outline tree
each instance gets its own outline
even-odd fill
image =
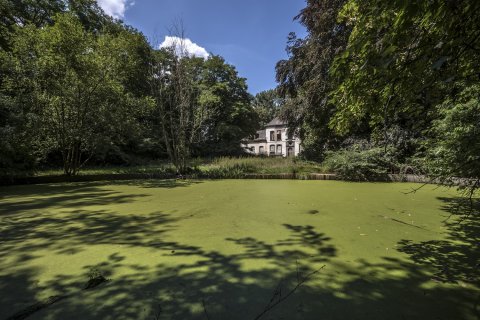
[[[211,55],[206,59],[190,55],[185,44],[185,36],[182,28],[177,26],[174,30],[175,40],[169,48],[165,48],[156,51],[151,65],[150,76],[151,94],[155,101],[156,127],[165,146],[170,159],[177,169],[178,174],[182,174],[187,171],[189,157],[194,156],[237,154],[241,152],[240,143],[242,139],[254,133],[257,123],[256,115],[250,104],[250,100],[245,79],[239,77],[234,67],[225,63],[222,57],[215,55]]]
[[[198,104],[198,90],[194,81],[191,59],[187,50],[182,30],[178,29],[180,33],[177,41],[169,48],[159,50],[154,53],[150,70],[150,78],[151,94],[155,102],[155,112],[159,131],[164,143],[169,157],[180,175],[186,173],[188,167],[187,162],[191,155],[192,145],[197,142],[204,136],[202,130],[211,113],[205,104]]]
[[[427,145],[427,163],[430,175],[445,183],[452,184],[456,183],[458,178],[465,178],[470,180],[460,186],[468,188],[471,197],[476,190],[480,189],[480,83],[466,88],[454,99],[449,98],[438,107],[440,118],[434,121],[431,130],[432,139],[428,140]]]
[[[331,96],[331,100],[338,108],[329,124],[340,134],[350,134],[358,123],[367,123],[373,132],[372,137],[386,147],[392,145],[406,156],[411,156],[419,146],[433,120],[437,118],[437,105],[461,92],[462,88],[478,81],[480,28],[478,16],[480,2],[472,0],[450,1],[379,1],[350,0],[346,3],[339,16],[340,21],[353,29],[346,50],[337,56],[331,70],[332,78],[338,80]]]
[[[94,33],[106,33],[104,32],[112,33],[121,31],[123,28],[122,24],[106,14],[98,4],[97,0],[66,0],[68,11],[76,16],[85,29],[86,31]]]
[[[117,125],[122,130],[115,130],[108,144],[104,144],[96,148],[93,160],[97,162],[105,162],[117,164],[132,164],[147,158],[153,158],[165,155],[162,147],[151,143],[150,116],[152,108],[152,102],[150,98],[150,89],[148,84],[149,64],[151,60],[152,50],[150,45],[142,34],[132,28],[126,27],[109,34],[109,41],[112,48],[111,54],[116,62],[115,68],[115,77],[123,87],[127,100],[123,99],[124,103],[128,103],[129,114],[120,119],[122,123]]]
[[[36,114],[32,112],[28,106],[30,99],[29,92],[24,88],[15,86],[13,83],[7,82],[5,78],[11,76],[11,73],[4,72],[0,88],[0,178],[8,177],[18,175],[30,174],[34,170],[36,159],[36,154],[31,150],[37,139],[34,130],[36,126],[37,120]],[[6,65],[8,60],[3,51],[0,55],[0,68],[4,70],[8,68]],[[12,94],[15,90],[18,94]]]
[[[307,27],[308,35],[304,40],[290,34],[287,50],[290,58],[277,64],[277,78],[280,92],[287,98],[283,112],[289,122],[300,126],[307,156],[312,158],[327,150],[336,149],[339,142],[355,141],[360,137],[366,138],[372,146],[382,145],[385,154],[393,152],[397,160],[406,161],[413,156],[428,160],[430,173],[444,181],[459,176],[476,180],[476,169],[479,162],[475,156],[476,149],[465,150],[465,141],[476,143],[473,135],[475,106],[473,102],[480,77],[480,21],[478,17],[480,2],[472,0],[450,1],[357,0],[333,1],[308,1],[307,6],[297,18]],[[469,165],[459,158],[459,154],[467,155]],[[454,130],[447,133],[449,126]]]
[[[59,0],[28,0],[22,1],[0,0],[0,75],[0,121],[0,166],[0,176],[18,175],[24,173],[30,173],[34,168],[37,156],[33,150],[34,145],[38,140],[34,130],[38,121],[35,113],[30,107],[32,103],[31,90],[25,85],[27,81],[22,81],[24,85],[12,80],[15,76],[19,76],[15,69],[15,64],[11,56],[12,42],[18,29],[28,25],[40,27],[53,23],[53,14],[65,10],[65,4]]]
[[[15,0],[0,0],[0,48],[4,50],[9,50],[11,39],[16,28],[29,25],[33,25],[39,28],[48,25],[52,25],[56,14],[68,12],[75,15],[86,29],[91,32],[99,33],[106,29],[110,31],[119,30],[123,29],[122,25],[104,13],[98,4],[96,0],[23,0],[19,1]]]
[[[0,75],[0,113],[2,117],[0,121],[0,131],[2,150],[1,160],[3,169],[1,175],[10,174],[18,174],[20,170],[31,171],[41,158],[38,150],[44,148],[44,142],[39,139],[39,120],[32,93],[33,87],[29,78],[34,74],[33,69],[28,72],[20,72],[13,60],[18,60],[17,53],[12,52],[14,43],[20,41],[16,37],[21,34],[20,30],[26,28],[30,30],[52,26],[55,22],[55,15],[67,12],[77,17],[88,32],[98,34],[102,33],[119,34],[127,32],[133,34],[134,30],[125,26],[106,15],[94,0],[24,0],[20,1],[8,0],[0,0]],[[22,64],[23,71],[27,70],[27,65]],[[31,66],[30,61],[26,61]]]
[[[328,125],[336,109],[336,105],[329,100],[329,94],[334,88],[334,82],[329,71],[335,57],[345,49],[351,29],[343,22],[337,20],[337,16],[346,1],[342,0],[328,0],[324,1],[308,0],[307,5],[295,18],[306,27],[308,34],[305,39],[300,39],[293,33],[289,34],[287,49],[290,59],[277,62],[276,77],[279,84],[278,91],[285,102],[281,116],[287,119],[292,129],[300,128],[300,136],[303,142],[304,156],[311,159],[322,159],[326,150],[334,148],[339,144],[339,138]]]
[[[129,61],[121,60],[125,55],[125,41],[120,41],[121,35],[95,35],[86,31],[77,17],[71,14],[59,14],[54,17],[54,25],[38,29],[32,25],[19,28],[13,43],[11,57],[16,71],[9,80],[17,86],[27,88],[32,101],[31,108],[38,116],[41,141],[37,147],[44,154],[58,149],[62,156],[64,171],[66,175],[75,175],[82,166],[95,152],[101,145],[108,145],[113,137],[127,125],[139,100],[127,92],[125,84],[127,79],[121,71]]]
[[[247,90],[246,80],[238,76],[238,74],[234,66],[227,64],[223,58],[217,55],[211,55],[207,60],[196,58],[200,63],[196,82],[199,90],[198,103],[208,110],[209,110],[210,116],[205,125],[204,137],[197,146],[196,151],[197,155],[237,155],[244,151],[240,148],[241,140],[253,134],[258,126],[258,117],[251,104],[251,97]]]
[[[259,125],[262,127],[272,120],[274,118],[280,115],[280,111],[285,101],[280,97],[275,89],[271,89],[269,90],[263,91],[256,94],[252,102],[252,105],[258,115],[260,121]]]
[[[4,50],[8,50],[12,35],[16,26],[25,26],[29,24],[32,24],[38,27],[53,23],[53,15],[57,13],[65,10],[65,5],[64,1],[58,0],[25,0],[21,1],[5,0],[0,0],[0,48]]]

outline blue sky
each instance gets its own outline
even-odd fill
[[[236,66],[240,76],[247,78],[250,93],[254,94],[276,86],[275,79],[275,65],[277,61],[287,57],[285,50],[287,34],[293,30],[300,36],[305,36],[305,30],[299,23],[292,20],[305,5],[305,0],[135,0],[135,2],[127,0],[97,0],[108,14],[122,19],[127,23],[143,32],[152,44],[160,44],[168,34],[168,29],[175,20],[182,19],[187,36],[195,44],[209,52],[223,56],[229,64]]]

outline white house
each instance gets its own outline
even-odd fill
[[[256,132],[255,136],[242,142],[242,146],[247,153],[258,155],[279,156],[287,157],[288,156],[297,156],[301,150],[301,140],[293,132],[289,132],[286,123],[278,118],[275,118],[267,124],[263,129]]]

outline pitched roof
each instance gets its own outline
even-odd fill
[[[258,137],[256,136],[254,140],[266,140],[266,131],[264,130],[260,130],[255,133],[259,136]]]
[[[277,117],[276,117],[270,121],[270,122],[266,124],[266,127],[276,126],[280,126],[288,124],[286,122]]]
[[[250,137],[246,139],[243,140],[248,143],[249,142],[265,142],[266,140],[266,134],[265,130],[259,130],[258,132],[257,130],[255,135]]]

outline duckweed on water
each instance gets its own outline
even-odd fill
[[[296,284],[297,277],[326,266],[282,304],[267,315],[266,319],[475,319],[478,306],[478,221],[471,219],[458,224],[458,215],[463,212],[461,200],[454,191],[427,187],[415,193],[404,194],[414,185],[391,183],[350,183],[333,181],[255,180],[177,181],[150,180],[106,183],[57,184],[0,188],[0,320],[53,295],[66,294],[70,297],[32,315],[30,319],[154,319],[205,319],[205,307],[211,319],[252,319],[262,311],[278,286],[284,294]],[[92,270],[96,270],[110,281],[90,290],[82,290]]]

